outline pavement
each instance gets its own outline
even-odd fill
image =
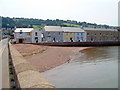
[[[8,57],[8,48],[7,47],[8,43],[8,39],[3,39],[5,40],[1,40],[0,43],[0,89],[5,88],[9,88],[9,73],[8,60],[9,60]]]

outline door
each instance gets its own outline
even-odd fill
[[[19,39],[19,43],[23,43],[23,39]]]
[[[73,42],[73,40],[74,39],[70,38],[70,41]]]

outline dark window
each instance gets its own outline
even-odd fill
[[[81,33],[81,37],[83,34],[84,33]]]
[[[55,36],[53,39],[54,42],[56,42]]]
[[[35,37],[35,40],[38,40],[38,37]]]
[[[89,33],[86,34],[89,35]]]
[[[60,36],[60,31],[59,34]]]
[[[74,39],[70,38],[70,41],[73,42],[73,40]]]
[[[48,32],[48,36],[50,33],[51,32]]]
[[[42,37],[42,42],[44,40]]]
[[[23,43],[23,39],[19,39],[19,43]]]
[[[35,36],[37,36],[37,32],[35,32]]]
[[[91,38],[91,41],[93,41],[93,38]]]

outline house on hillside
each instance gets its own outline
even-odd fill
[[[17,44],[18,43],[37,43],[41,42],[41,33],[38,29],[34,28],[16,28],[14,32],[14,38]]]

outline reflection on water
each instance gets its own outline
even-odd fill
[[[97,48],[99,47],[95,48],[88,49],[81,51],[80,55],[74,58],[74,61],[82,63],[86,63],[84,62],[88,63],[92,63],[104,61],[104,62],[108,60],[118,60],[118,47],[107,47]]]
[[[64,64],[53,69],[43,73],[44,76],[57,87],[60,88],[117,88],[118,86],[118,47],[102,47],[98,48],[99,47],[95,48],[84,50],[78,56],[74,57],[74,60],[73,60],[69,63]]]

